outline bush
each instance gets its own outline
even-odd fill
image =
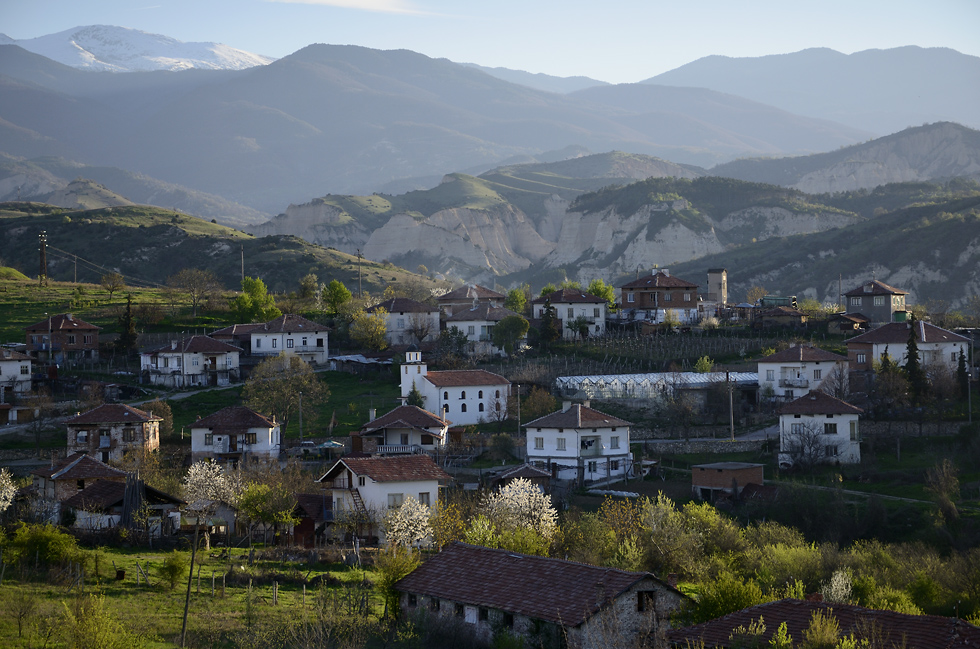
[[[22,523],[17,529],[10,544],[12,550],[18,561],[25,565],[30,565],[35,562],[40,566],[46,567],[63,564],[69,561],[73,561],[79,559],[79,551],[75,538],[50,524],[28,524]]]
[[[181,577],[188,570],[188,562],[185,556],[176,550],[165,557],[161,565],[157,567],[157,571],[160,577],[169,584],[170,588],[174,589]]]

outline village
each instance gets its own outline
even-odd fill
[[[599,280],[584,290],[577,284],[501,292],[472,283],[425,300],[390,293],[352,316],[344,331],[293,312],[187,335],[153,334],[131,345],[129,369],[91,373],[119,343],[73,313],[54,314],[24,328],[25,341],[0,348],[0,431],[39,441],[33,449],[4,455],[6,550],[11,573],[28,582],[61,571],[55,582],[77,588],[102,581],[98,564],[40,552],[59,534],[80,547],[117,546],[172,554],[170,588],[186,579],[187,597],[180,635],[164,624],[160,640],[190,647],[232,642],[233,632],[217,623],[212,640],[189,603],[196,574],[196,599],[213,599],[246,560],[250,577],[239,614],[252,609],[253,587],[269,584],[276,607],[284,584],[283,606],[318,607],[318,633],[340,633],[334,609],[378,625],[358,631],[373,637],[414,619],[423,646],[742,646],[779,637],[805,638],[836,623],[835,640],[865,641],[869,623],[892,642],[914,637],[916,647],[969,646],[980,641],[980,609],[980,577],[973,568],[955,585],[932,575],[932,600],[917,592],[867,580],[843,554],[863,552],[850,544],[885,529],[927,520],[946,539],[945,554],[930,548],[943,572],[970,560],[978,498],[960,492],[959,469],[947,459],[937,463],[899,511],[883,511],[888,493],[860,492],[879,456],[929,447],[972,458],[980,438],[973,420],[975,328],[944,329],[905,301],[908,292],[871,279],[842,292],[839,304],[805,312],[795,297],[758,294],[736,304],[727,293],[728,270],[714,269],[699,283],[654,270],[614,289]],[[340,604],[356,590],[346,576],[331,596],[308,577],[334,561],[344,571],[371,571],[376,603]],[[115,591],[164,579],[166,562],[152,570],[127,557],[107,580]],[[335,403],[335,393],[369,384],[367,403]],[[293,576],[267,577],[264,561],[294,565]],[[764,534],[793,534],[811,517],[798,541],[763,540]],[[174,411],[195,403],[177,438]],[[720,558],[756,555],[754,571]],[[881,516],[882,529],[857,531],[864,517]],[[779,547],[798,553],[790,562],[766,555]],[[212,572],[201,595],[201,564]],[[43,430],[61,442],[39,446]],[[336,409],[348,408],[350,424],[341,424]],[[840,545],[836,560],[827,555],[830,540]]]

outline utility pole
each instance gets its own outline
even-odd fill
[[[299,391],[299,424],[300,438],[301,444],[303,441],[303,430],[302,407],[302,399],[303,393]]]
[[[726,384],[729,400],[730,430],[730,435],[731,441],[735,441],[733,408],[733,391],[734,387],[730,381],[730,372],[726,369]]]
[[[359,247],[356,251],[358,262],[358,298],[362,298],[361,277],[361,261],[362,255]]]
[[[43,286],[47,284],[47,272],[46,249],[46,231],[42,231],[39,236],[39,285]]]
[[[242,243],[241,248],[241,279],[243,282],[245,278],[244,269],[244,247]]]

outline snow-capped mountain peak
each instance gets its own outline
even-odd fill
[[[270,63],[272,58],[250,53],[217,43],[187,43],[165,36],[117,26],[94,25],[75,28],[61,32],[30,39],[14,40],[0,34],[0,44],[15,44],[27,50],[69,66],[85,70],[123,72],[159,70],[206,69],[243,69]]]

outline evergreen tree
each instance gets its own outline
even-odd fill
[[[960,396],[961,400],[965,401],[968,399],[970,386],[966,355],[962,347],[961,347],[958,359],[957,376],[957,381],[959,386]]]
[[[418,389],[414,381],[412,382],[412,388],[407,397],[406,405],[416,406],[424,409],[425,405],[425,398]]]
[[[540,332],[540,338],[546,345],[561,338],[561,331],[558,323],[557,310],[551,305],[550,300],[546,300],[541,319]]]
[[[116,343],[118,349],[121,353],[128,354],[136,350],[137,346],[138,337],[132,312],[132,301],[131,294],[128,294],[126,307],[118,321],[121,332],[119,338]]]
[[[908,382],[913,402],[917,404],[925,397],[928,391],[928,381],[925,372],[922,368],[916,338],[917,319],[913,315],[910,321],[909,335],[907,344],[906,361],[904,369]]]

